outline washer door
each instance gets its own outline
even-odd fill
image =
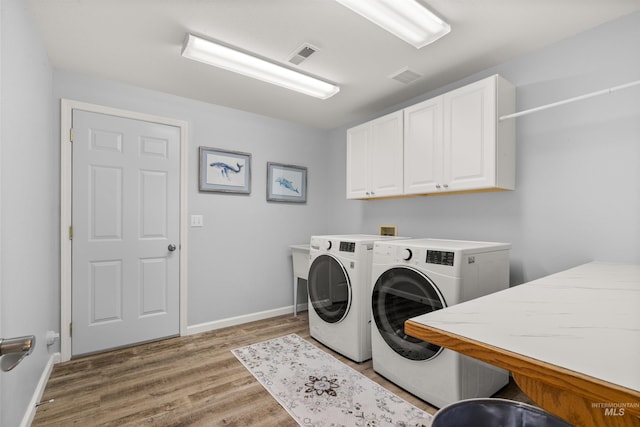
[[[308,279],[308,294],[313,308],[320,318],[328,323],[336,323],[341,321],[347,314],[350,307],[352,296],[352,289],[348,274],[343,265],[334,257],[330,255],[318,255],[310,265]]]
[[[384,341],[397,353],[406,359],[415,360],[427,360],[436,356],[442,349],[441,347],[409,336],[404,333],[404,322],[410,318],[441,309],[446,306],[444,299],[433,282],[425,275],[413,269],[402,267],[394,267],[384,272],[377,280],[374,286],[372,297],[372,311],[375,323]]]

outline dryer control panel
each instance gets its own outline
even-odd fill
[[[425,262],[428,264],[435,264],[440,265],[453,266],[455,257],[453,252],[434,250],[427,250],[427,253]]]

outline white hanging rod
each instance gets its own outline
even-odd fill
[[[621,85],[602,90],[579,96],[537,107],[511,114],[502,116],[499,119],[500,121],[518,117],[543,110],[550,108],[585,99],[601,95],[608,94],[634,86],[638,85],[640,84],[640,80]]]

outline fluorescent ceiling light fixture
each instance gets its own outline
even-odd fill
[[[190,34],[187,34],[182,51],[182,56],[194,60],[260,80],[321,99],[326,99],[338,93],[340,89],[338,86],[328,83],[290,69],[251,55]]]
[[[338,2],[410,44],[419,49],[437,40],[450,32],[452,27],[415,0],[335,0]]]

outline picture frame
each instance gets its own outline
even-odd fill
[[[267,162],[267,201],[274,202],[299,203],[306,203],[307,197],[307,168],[302,166],[290,165],[272,162]]]
[[[243,152],[225,150],[214,148],[201,146],[199,149],[199,190],[203,192],[213,192],[246,194],[250,194],[251,190],[251,154]]]

